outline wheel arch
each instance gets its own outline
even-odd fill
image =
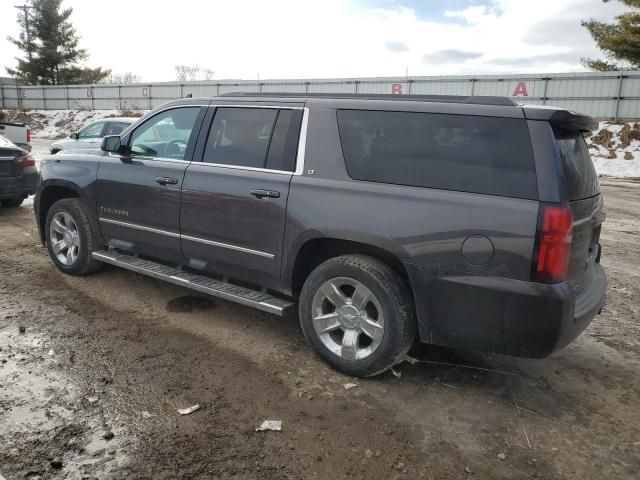
[[[309,274],[319,265],[328,259],[347,254],[361,254],[373,257],[389,265],[401,276],[408,286],[412,290],[409,274],[402,261],[403,256],[389,248],[355,239],[340,237],[329,237],[321,236],[307,239],[300,245],[293,261],[285,276],[285,286],[294,297],[298,297],[305,281]]]
[[[68,198],[83,198],[80,188],[70,182],[52,180],[40,186],[35,204],[36,216],[40,237],[43,244],[46,240],[46,231],[45,224],[48,212],[52,205],[57,201]]]

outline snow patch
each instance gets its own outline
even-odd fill
[[[27,111],[7,111],[7,121],[21,122],[28,125],[32,132],[32,136],[36,138],[57,139],[66,137],[71,133],[77,131],[90,122],[104,118],[117,117],[133,117],[142,116],[146,111],[97,110],[29,110]]]
[[[640,133],[640,122],[619,122],[613,123],[604,121],[599,123],[598,129],[591,136],[585,137],[597,174],[606,176],[630,178],[635,177],[640,178],[640,139],[623,139],[624,132],[636,132],[637,137]],[[602,141],[601,131],[610,132],[610,139]]]

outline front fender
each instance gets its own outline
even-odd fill
[[[41,239],[44,243],[45,238],[44,223],[49,207],[56,201],[63,198],[75,197],[79,198],[86,210],[94,232],[99,235],[96,219],[96,196],[95,192],[97,175],[99,163],[99,157],[90,155],[85,156],[57,154],[58,155],[45,157],[40,166],[40,181],[34,201],[34,209]]]

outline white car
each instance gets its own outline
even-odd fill
[[[54,142],[50,148],[51,154],[55,154],[61,151],[100,148],[102,138],[109,135],[118,135],[131,124],[138,120],[138,118],[120,117],[113,117],[111,118],[106,118],[89,123],[77,132],[71,133],[68,138]]]

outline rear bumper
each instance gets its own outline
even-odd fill
[[[39,180],[39,176],[34,166],[29,169],[33,168],[33,171],[26,172],[18,177],[0,178],[0,200],[20,197],[24,197],[35,194]]]
[[[504,278],[466,275],[454,275],[443,277],[430,277],[420,266],[406,265],[411,277],[419,323],[420,338],[424,342],[464,349],[525,357],[542,358],[565,346],[577,337],[600,311],[604,305],[606,292],[606,276],[601,266],[596,264],[592,283],[577,297],[568,283],[548,285]]]

